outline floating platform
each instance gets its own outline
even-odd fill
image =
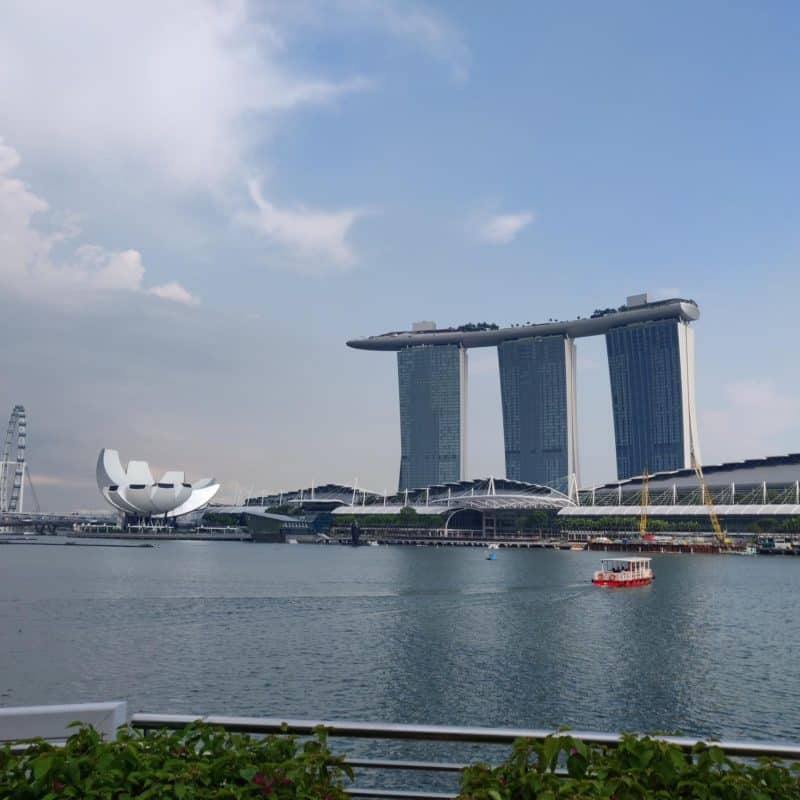
[[[30,545],[46,547],[71,546],[80,547],[104,547],[127,548],[151,548],[155,545],[150,542],[130,543],[108,542],[77,542],[73,541],[61,542],[54,542],[40,541],[29,537],[24,539],[12,539],[0,540],[0,544],[13,545]]]

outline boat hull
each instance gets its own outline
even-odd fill
[[[597,586],[610,587],[614,588],[631,587],[647,585],[651,583],[653,579],[652,577],[646,577],[621,580],[603,577],[596,577],[592,579],[592,583]]]

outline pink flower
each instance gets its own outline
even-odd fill
[[[259,772],[254,775],[252,779],[252,782],[261,787],[262,793],[264,797],[268,797],[272,792],[274,784],[274,778],[268,778],[263,774]]]

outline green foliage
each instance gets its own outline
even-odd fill
[[[484,321],[477,323],[470,322],[459,326],[454,330],[461,332],[471,332],[491,330],[498,330],[499,326],[495,323],[488,323]]]
[[[555,513],[551,511],[541,510],[533,510],[517,514],[513,520],[518,531],[538,531],[544,529],[551,529],[556,519]]]
[[[597,517],[556,517],[556,525],[563,531],[596,531],[601,533],[611,531],[637,531],[640,520],[638,515],[622,516],[609,515]],[[647,524],[648,530],[652,532],[668,531],[673,532],[696,532],[701,530],[710,530],[710,525],[704,521],[703,526],[697,520],[681,520],[677,519],[667,521],[648,517]]]
[[[766,760],[748,763],[732,761],[718,748],[701,744],[686,752],[674,745],[648,738],[626,735],[617,748],[591,747],[569,736],[550,736],[543,741],[519,740],[515,743],[510,758],[496,769],[480,764],[469,767],[462,772],[460,800],[553,800],[557,798],[619,800],[690,798],[698,800],[789,800],[800,797],[800,780],[797,769]]]
[[[352,779],[352,770],[328,750],[324,729],[317,730],[316,737],[302,743],[290,735],[255,738],[196,722],[181,731],[156,731],[146,734],[121,727],[116,741],[106,742],[91,726],[81,726],[60,748],[38,740],[21,754],[12,754],[9,744],[0,749],[0,797],[4,800],[60,800],[64,798],[94,800],[127,800],[155,798],[182,800],[265,798],[272,800],[348,800],[343,788],[344,777]],[[540,741],[517,740],[507,761],[495,768],[478,763],[463,770],[459,800],[629,800],[683,798],[701,800],[800,800],[800,776],[797,768],[764,759],[746,762],[734,761],[713,745],[700,744],[687,752],[670,743],[627,735],[616,749],[590,746],[565,734]]]
[[[355,519],[363,530],[377,529],[390,534],[393,530],[406,529],[443,529],[445,523],[444,518],[440,515],[419,514],[411,507],[407,509],[412,513],[405,513],[406,507],[396,514],[383,514],[379,513],[355,515],[341,514],[334,517],[336,525],[335,533],[348,534],[350,525]]]
[[[746,530],[755,533],[770,533],[774,532],[791,533],[800,532],[800,517],[792,516],[794,517],[765,517],[753,520],[747,524]]]
[[[632,516],[617,516],[610,515],[599,517],[556,517],[556,524],[562,530],[599,531],[603,532],[612,531],[631,531],[638,530],[639,518]]]
[[[289,736],[273,736],[257,739],[196,722],[181,731],[156,731],[146,734],[121,727],[116,741],[105,742],[91,726],[82,726],[70,736],[63,749],[38,740],[21,755],[13,755],[8,744],[0,750],[0,798],[11,800],[60,800],[64,798],[83,798],[90,800],[124,800],[156,798],[183,800],[258,798],[274,800],[348,800],[343,788],[343,777],[352,777],[352,770],[328,750],[324,730],[317,730],[315,738],[301,743]]]

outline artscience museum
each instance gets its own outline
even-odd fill
[[[97,484],[105,500],[114,508],[126,516],[147,519],[157,517],[172,519],[198,510],[206,506],[219,490],[220,486],[214,478],[206,478],[191,483],[187,481],[183,471],[167,471],[158,480],[154,480],[148,462],[131,460],[124,469],[117,450],[103,449],[99,454],[96,472]]]

